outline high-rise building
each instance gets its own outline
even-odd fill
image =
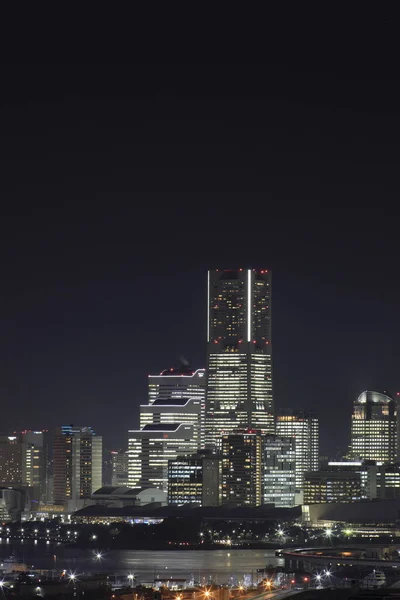
[[[189,424],[193,426],[193,441],[197,449],[204,448],[204,403],[200,398],[174,397],[169,398],[158,398],[151,404],[140,406],[140,426],[142,429],[145,425],[154,424],[180,424]]]
[[[94,491],[102,487],[102,437],[95,434],[91,427],[81,427],[70,425],[57,428],[54,439],[53,470],[53,499],[55,504],[62,505],[68,505],[68,510],[75,510],[84,504],[84,501],[90,498]]]
[[[222,433],[228,433],[240,428],[255,428],[265,433],[274,433],[272,382],[271,311],[271,274],[266,270],[245,269],[208,271],[207,330],[208,349],[207,354],[206,430],[206,446],[211,449],[217,449]]]
[[[276,416],[276,434],[282,437],[294,437],[295,446],[296,490],[303,490],[304,472],[309,471],[316,471],[319,467],[319,424],[318,420],[312,412],[287,410]]]
[[[220,458],[211,454],[200,453],[192,456],[179,456],[175,459],[168,462],[168,504],[197,504],[200,506],[218,506],[220,502]]]
[[[263,439],[263,504],[273,503],[278,507],[291,507],[295,505],[296,476],[295,465],[295,439],[290,437],[286,438],[273,435],[265,435]]]
[[[128,481],[130,487],[151,486],[161,489],[166,492],[168,491],[168,461],[176,459],[178,455],[193,454],[198,450],[197,440],[194,435],[194,428],[192,424],[176,423],[149,423],[139,430],[130,430],[128,442]]]
[[[351,426],[351,455],[355,459],[373,460],[379,462],[395,462],[397,458],[397,407],[393,398],[386,393],[371,391],[363,391],[354,403]]]
[[[117,450],[111,451],[112,473],[111,486],[124,486],[128,485],[128,452],[124,450]]]
[[[21,442],[19,436],[15,435],[2,435],[0,438],[0,484],[7,485],[23,485],[25,481],[25,462],[24,457],[25,455],[24,446]]]
[[[30,496],[37,501],[45,502],[47,499],[47,475],[46,462],[48,457],[46,432],[40,431],[24,431],[9,435],[0,436],[0,483],[7,485],[31,488]]]
[[[262,504],[262,435],[260,431],[250,430],[222,435],[222,468],[221,473],[222,489],[222,503],[233,502],[241,505],[258,506]]]
[[[204,404],[205,400],[206,379],[205,374],[205,369],[192,369],[189,365],[182,363],[180,367],[165,369],[158,375],[148,375],[148,401],[151,405],[156,399],[166,400],[180,398],[195,398],[200,399]]]

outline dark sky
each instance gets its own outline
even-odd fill
[[[92,424],[108,446],[125,446],[128,428],[138,426],[138,405],[146,400],[147,374],[173,365],[182,354],[196,366],[205,366],[206,268],[261,267],[273,270],[273,334],[275,399],[277,407],[315,408],[321,418],[322,452],[332,452],[347,445],[352,401],[364,388],[399,390],[400,319],[399,242],[400,89],[397,72],[372,61],[351,63],[333,60],[269,65],[169,66],[106,65],[11,66],[2,68],[1,120],[0,323],[0,391],[3,431],[54,426],[61,423]]]

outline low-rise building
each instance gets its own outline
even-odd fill
[[[333,471],[313,471],[304,473],[304,505],[335,502],[336,503],[348,503],[360,501],[362,497],[361,484],[361,477],[359,473],[348,471],[339,472]]]

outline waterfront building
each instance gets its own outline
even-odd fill
[[[206,446],[214,451],[219,448],[222,433],[228,434],[238,429],[247,428],[255,428],[265,433],[274,433],[274,416],[272,386],[271,306],[271,273],[266,270],[244,269],[208,271],[207,298],[207,380],[206,403]]]
[[[194,454],[198,449],[198,442],[195,436],[193,424],[177,423],[148,423],[138,430],[130,430],[128,444],[128,477],[129,487],[156,487],[168,492],[168,461],[175,459],[178,455],[187,454]]]
[[[287,438],[274,435],[265,435],[263,438],[263,465],[262,469],[263,475],[263,504],[273,503],[278,507],[291,507],[295,505],[296,476],[295,463],[295,442],[294,438]]]
[[[206,382],[205,369],[193,369],[183,361],[178,368],[170,368],[163,370],[159,375],[148,375],[148,403],[151,404],[157,399],[166,400],[180,398],[197,398],[204,404],[205,400],[206,386]]]
[[[360,394],[354,403],[351,426],[351,454],[354,459],[372,460],[383,463],[387,462],[392,463],[397,460],[397,405],[391,396],[386,393],[367,390]]]
[[[85,427],[69,425],[57,428],[54,437],[53,470],[53,493],[54,503],[58,505],[65,505],[70,512],[84,505],[87,500],[91,498],[94,491],[102,487],[102,437],[95,434],[91,427]]]
[[[28,487],[31,488],[30,496],[37,501],[45,502],[47,498],[47,485],[48,481],[47,468],[48,449],[46,436],[48,432],[42,431],[26,431],[0,436],[0,484],[12,486]]]
[[[175,504],[179,505],[188,504],[197,504],[200,506],[218,506],[220,503],[220,481],[221,459],[215,455],[204,453],[201,453],[190,456],[179,456],[175,459],[168,462],[168,504]]]
[[[375,461],[330,461],[325,470],[339,472],[351,472],[360,474],[361,484],[361,500],[371,500],[378,497],[377,486],[377,482],[378,472],[380,468]]]
[[[303,490],[304,476],[304,472],[309,471],[316,471],[319,467],[319,422],[315,415],[310,411],[299,411],[288,409],[277,415],[276,422],[276,434],[282,437],[290,437],[294,439],[295,445],[295,450],[296,490]]]
[[[170,398],[158,398],[151,404],[140,406],[140,427],[142,428],[147,425],[168,423],[171,424],[189,424],[193,426],[193,442],[196,446],[196,450],[204,447],[204,402],[199,398],[176,397]]]
[[[304,473],[304,505],[324,503],[350,503],[362,500],[361,474],[353,471],[313,471]]]
[[[260,431],[252,430],[248,430],[222,435],[221,453],[222,457],[222,468],[221,475],[222,487],[221,489],[222,503],[233,502],[243,505],[258,506],[262,504],[262,435]]]
[[[111,451],[111,485],[118,487],[122,486],[126,486],[128,482],[128,451],[119,449]]]

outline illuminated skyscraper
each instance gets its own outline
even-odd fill
[[[144,425],[141,430],[129,430],[128,449],[128,481],[130,487],[149,486],[156,487],[168,492],[168,461],[176,459],[178,455],[193,454],[198,450],[197,443],[194,439],[193,425],[178,423],[152,423]]]
[[[228,433],[240,428],[255,428],[265,433],[274,433],[272,382],[271,313],[271,275],[267,270],[239,269],[237,270],[209,271],[208,276],[207,326],[208,352],[206,406],[206,446],[213,449],[218,447],[222,433]]]
[[[68,510],[78,510],[85,499],[89,499],[94,491],[102,487],[102,437],[95,435],[91,427],[78,427],[70,425],[57,428],[54,439],[53,467],[54,477],[54,484],[53,496],[55,504],[64,505],[68,504]]]
[[[393,398],[386,393],[381,393],[373,391],[363,391],[354,403],[351,428],[351,451],[352,457],[367,460],[373,460],[379,462],[395,462],[397,458],[397,407]]]
[[[276,417],[276,434],[283,437],[290,437],[294,439],[295,447],[295,454],[296,490],[303,490],[304,485],[304,472],[309,471],[317,471],[319,467],[319,424],[318,420],[312,412],[287,410]]]
[[[296,474],[295,467],[295,440],[291,437],[281,437],[273,435],[265,435],[263,441],[263,504],[273,503],[279,507],[292,507],[295,503],[295,478]]]
[[[252,506],[258,506],[262,504],[262,437],[261,433],[254,430],[247,430],[249,431],[237,432],[222,436],[222,469],[221,473],[222,487],[222,503],[233,502],[243,505]]]

